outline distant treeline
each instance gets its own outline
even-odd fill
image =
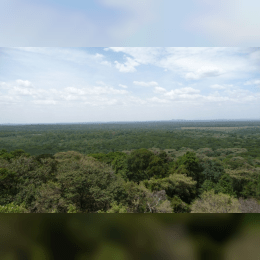
[[[179,150],[184,147],[196,150],[202,148],[210,148],[214,150],[224,148],[245,148],[249,152],[245,155],[255,158],[259,155],[260,147],[260,121],[247,121],[243,122],[239,121],[215,122],[147,122],[116,124],[107,123],[93,124],[50,125],[34,125],[0,126],[0,148],[10,151],[17,149],[21,149],[33,155],[37,155],[45,153],[51,153],[64,152],[73,150],[84,154],[97,153],[107,153],[115,151],[121,151],[144,148],[148,149],[155,147],[163,150],[168,149],[172,149]],[[184,129],[191,126],[194,129]]]

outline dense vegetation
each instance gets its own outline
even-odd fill
[[[0,212],[53,212],[70,213],[77,212],[122,213],[127,212],[140,213],[173,212],[178,213],[185,212],[189,213],[204,212],[259,212],[260,188],[260,122],[155,122],[124,124],[41,125],[9,126],[0,126]]]

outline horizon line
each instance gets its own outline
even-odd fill
[[[0,123],[0,125],[43,125],[66,124],[97,124],[102,123],[106,124],[113,123],[136,123],[155,122],[170,122],[174,121],[181,122],[202,121],[260,121],[260,118],[256,118],[258,119],[180,119],[162,120],[156,120],[138,121],[103,121],[85,122],[67,122],[45,123]]]

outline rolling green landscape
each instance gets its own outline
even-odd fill
[[[109,123],[26,125],[0,125],[0,184],[1,188],[0,201],[0,212],[61,213],[199,213],[260,212],[260,121],[178,121],[174,121],[123,123]]]

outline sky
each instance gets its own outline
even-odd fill
[[[260,45],[260,18],[259,14],[260,6],[260,0],[221,0],[217,1],[207,0],[188,0],[184,1],[158,0],[78,0],[0,0],[0,47],[7,47],[91,47],[115,46],[134,47],[204,47],[254,47]]]
[[[192,120],[237,119],[260,119],[260,77],[259,73],[260,65],[260,48],[245,47],[82,47],[0,47],[0,124],[11,123],[21,124],[48,123],[96,122],[127,121],[150,121],[180,119]]]

